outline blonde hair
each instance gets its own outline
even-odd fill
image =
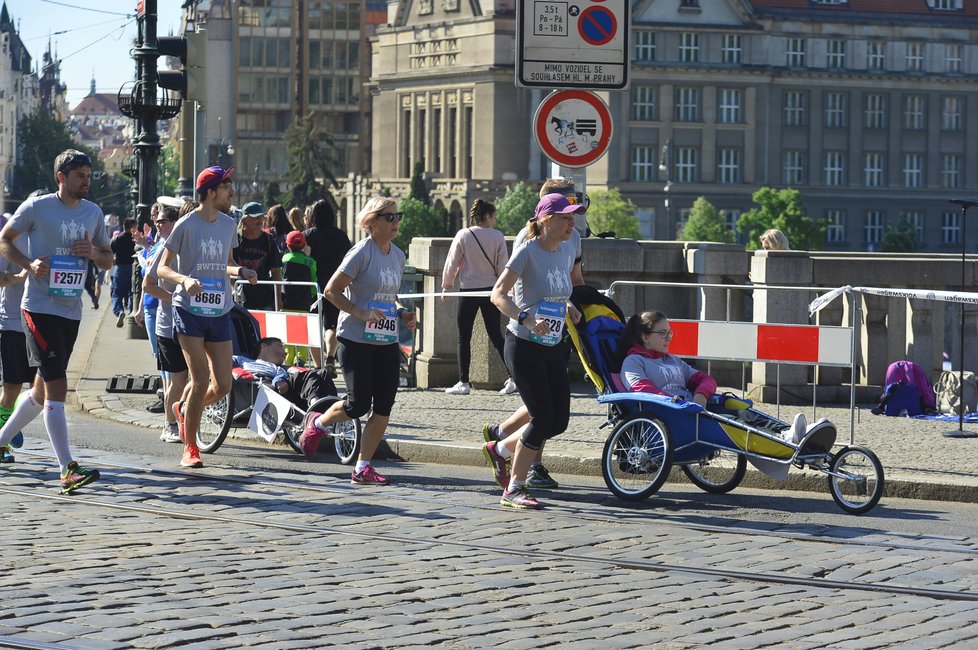
[[[291,225],[297,230],[301,231],[306,229],[303,220],[303,210],[297,207],[293,207],[288,211],[287,218]]]
[[[356,227],[362,230],[369,232],[376,215],[391,207],[396,207],[396,201],[390,197],[376,196],[372,196],[366,203],[357,214],[356,221]]]
[[[572,180],[564,178],[550,178],[545,181],[540,190],[539,197],[542,198],[546,195],[552,193],[556,193],[566,195],[568,190],[574,191],[575,185]]]
[[[789,250],[789,242],[787,237],[782,231],[775,229],[769,229],[761,235],[760,240],[762,247],[766,250]]]

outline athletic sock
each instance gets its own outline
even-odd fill
[[[370,466],[370,461],[357,461],[355,468],[355,472],[358,473],[362,472],[366,468]]]
[[[72,460],[68,442],[68,431],[65,413],[65,403],[45,400],[44,405],[44,423],[57,458],[63,472]]]
[[[4,446],[8,445],[15,435],[36,418],[42,411],[44,407],[34,399],[33,390],[29,390],[23,399],[20,399],[6,422],[0,430],[0,446]]]
[[[525,485],[526,481],[524,480],[519,480],[515,478],[511,478],[507,491],[507,492],[511,492],[516,489]]]
[[[498,441],[495,446],[495,449],[498,455],[502,458],[507,458],[512,456],[513,452],[507,448],[503,441]]]

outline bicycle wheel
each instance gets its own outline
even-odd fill
[[[348,465],[352,464],[360,454],[362,430],[360,421],[357,417],[356,419],[351,420],[330,426],[330,436],[333,437],[335,450],[338,458],[341,464]]]
[[[294,422],[290,417],[283,425],[283,432],[289,445],[299,454],[304,454],[300,442],[301,437],[304,431],[305,413],[302,419]],[[339,398],[335,396],[327,396],[318,399],[309,405],[306,413],[313,412],[322,413],[329,409],[332,404],[336,402]]]
[[[198,431],[196,437],[199,450],[204,453],[213,453],[219,448],[226,438],[231,426],[232,415],[230,411],[231,397],[230,392],[215,403],[205,407],[202,414]]]
[[[718,494],[726,493],[736,488],[742,481],[746,473],[747,462],[744,456],[727,450],[716,449],[712,451],[707,457],[698,462],[682,465],[682,469],[690,481],[701,489],[709,493]]]
[[[829,488],[833,498],[840,507],[847,512],[858,515],[866,513],[876,505],[882,496],[885,482],[883,468],[877,456],[867,448],[853,446],[841,448],[832,459],[828,478]]]
[[[670,432],[663,422],[641,415],[635,415],[619,423],[608,437],[604,447],[602,459],[602,473],[608,488],[622,500],[635,501],[646,499],[657,491],[665,481],[672,466],[673,446]]]

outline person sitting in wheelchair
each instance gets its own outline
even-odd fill
[[[310,404],[323,397],[338,395],[336,388],[326,369],[286,368],[283,364],[287,354],[283,341],[275,337],[264,337],[259,340],[255,358],[235,354],[232,359],[234,368],[241,368],[258,378],[267,379],[275,390],[302,409],[307,410]]]

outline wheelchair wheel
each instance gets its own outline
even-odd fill
[[[873,508],[881,498],[885,483],[883,467],[875,454],[867,448],[853,446],[841,448],[832,458],[828,479],[829,489],[833,498],[842,509],[851,514],[864,514]]]
[[[605,444],[602,459],[602,473],[608,488],[622,500],[635,501],[646,499],[657,491],[665,481],[671,468],[674,449],[670,432],[663,422],[639,414],[631,417],[618,424],[609,436]]]
[[[716,494],[721,494],[729,492],[737,487],[742,481],[746,472],[747,461],[745,457],[730,451],[718,449],[712,451],[709,456],[698,462],[682,465],[682,470],[690,481],[695,485],[706,492]]]
[[[231,427],[232,422],[231,403],[231,393],[223,397],[217,402],[204,408],[196,437],[199,450],[204,453],[213,453],[219,448],[226,438]]]

